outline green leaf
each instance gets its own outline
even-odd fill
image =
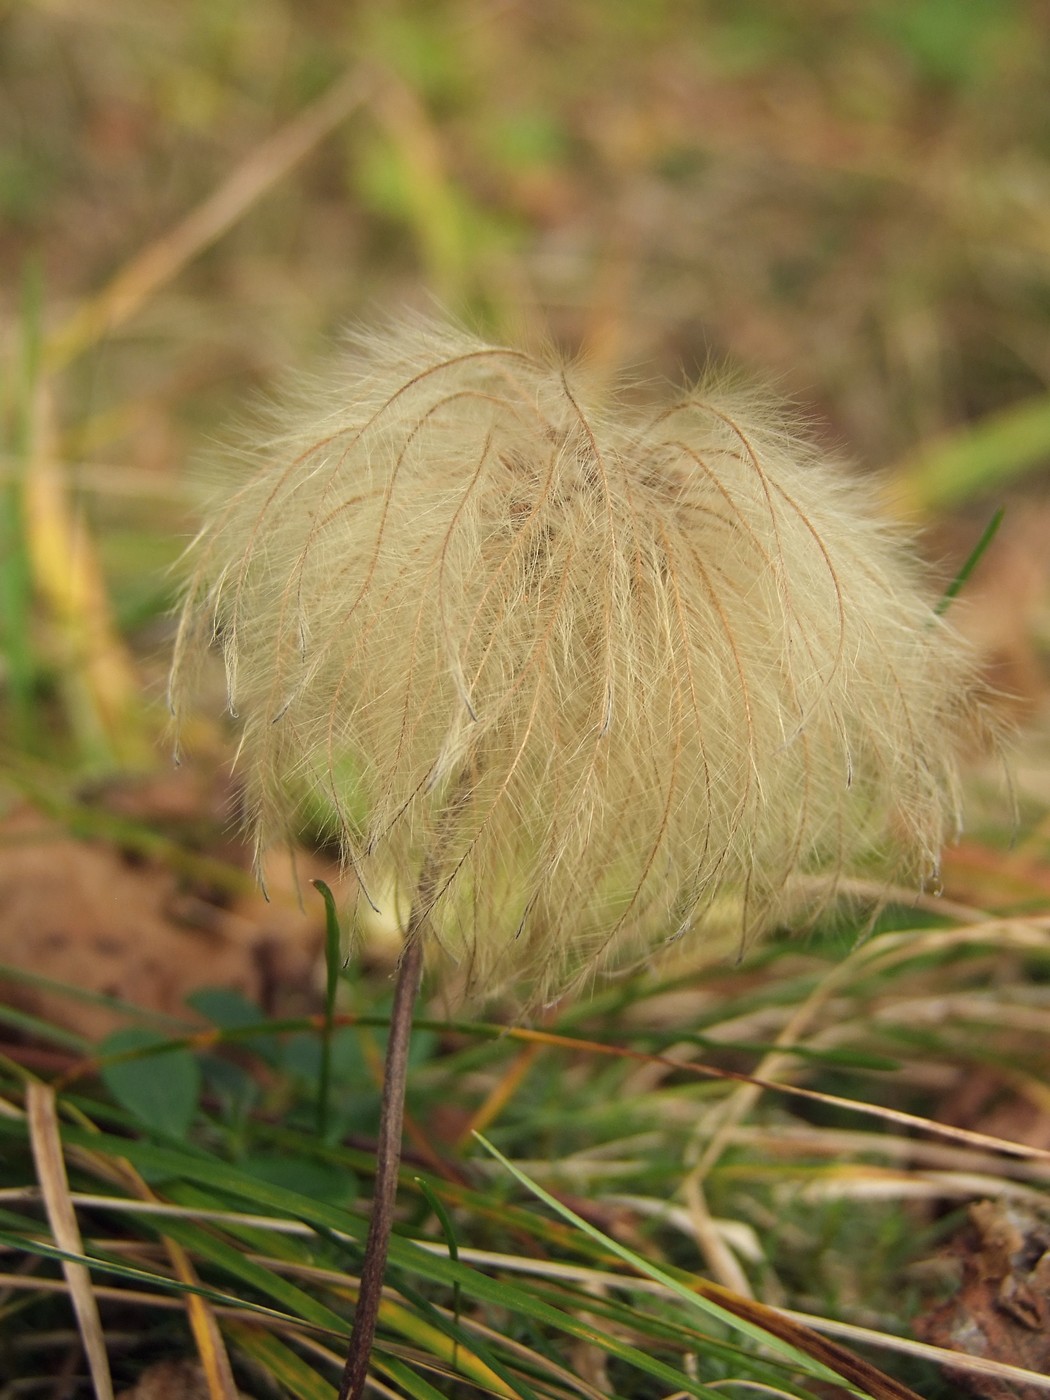
[[[264,1031],[268,1019],[259,1007],[238,991],[225,988],[205,988],[195,992],[186,998],[186,1004],[224,1031],[243,1032],[258,1025],[262,1033],[255,1037],[239,1036],[239,1043],[253,1051],[270,1064],[276,1063],[280,1055],[279,1043],[276,1037]]]
[[[188,1131],[198,1107],[201,1083],[200,1067],[196,1057],[185,1048],[171,1047],[167,1038],[145,1028],[129,1027],[113,1033],[102,1042],[100,1053],[103,1060],[119,1056],[101,1065],[100,1073],[103,1082],[116,1102],[156,1135],[168,1138],[183,1139]]]
[[[262,1095],[260,1083],[244,1067],[218,1055],[202,1054],[199,1060],[206,1091],[218,1101],[216,1116],[226,1130],[241,1131],[245,1125],[248,1115],[257,1105]]]
[[[265,1015],[258,1006],[239,991],[229,988],[216,987],[199,989],[186,997],[187,1004],[216,1025],[226,1029],[241,1029],[265,1021]]]

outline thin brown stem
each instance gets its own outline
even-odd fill
[[[380,1124],[377,1142],[373,1209],[360,1277],[358,1299],[338,1400],[361,1400],[366,1382],[382,1293],[398,1181],[413,1011],[423,972],[423,939],[437,889],[440,852],[457,814],[470,796],[471,786],[467,773],[461,774],[440,822],[434,845],[421,870],[406,934],[406,944],[397,973],[385,1062]]]
[[[412,915],[406,945],[398,970],[386,1054],[380,1124],[376,1152],[376,1171],[373,1208],[360,1278],[359,1293],[348,1353],[339,1391],[339,1400],[360,1400],[364,1390],[379,1311],[393,1217],[399,1171],[409,1052],[414,1006],[422,975],[423,944],[418,925],[423,919]]]

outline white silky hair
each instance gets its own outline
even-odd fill
[[[859,873],[918,884],[936,874],[941,846],[959,827],[958,753],[985,724],[972,657],[934,610],[932,593],[901,534],[878,520],[870,490],[812,445],[782,412],[746,392],[710,385],[655,410],[592,403],[564,366],[428,321],[358,335],[255,448],[253,474],[221,503],[197,540],[172,676],[172,709],[181,714],[202,652],[217,639],[225,657],[230,706],[242,723],[239,761],[258,855],[293,828],[305,792],[322,793],[361,899],[407,910],[424,890],[428,955],[452,959],[469,996],[538,1003],[665,949],[738,945],[833,898],[837,877]]]

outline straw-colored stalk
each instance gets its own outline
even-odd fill
[[[179,711],[197,642],[218,638],[226,660],[230,709],[243,720],[240,761],[258,854],[294,825],[305,793],[323,793],[362,899],[406,920],[428,864],[427,951],[453,961],[468,992],[544,1002],[599,972],[634,964],[668,946],[743,945],[855,870],[918,883],[935,878],[941,844],[958,823],[956,753],[978,715],[971,661],[956,635],[932,614],[930,594],[898,537],[875,518],[867,491],[752,395],[705,388],[656,411],[591,405],[561,367],[438,326],[417,323],[355,340],[328,380],[309,393],[256,454],[259,468],[203,530],[178,644],[172,698]]]

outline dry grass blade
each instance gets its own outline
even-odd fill
[[[692,1172],[683,1182],[682,1193],[688,1212],[693,1236],[714,1279],[742,1298],[753,1298],[753,1293],[750,1284],[734,1253],[728,1246],[723,1235],[715,1226],[704,1193],[701,1178]]]
[[[68,1252],[84,1255],[83,1246],[69,1191],[53,1090],[47,1085],[31,1082],[27,1091],[27,1112],[34,1162],[50,1225],[56,1244]],[[66,1262],[62,1264],[94,1386],[96,1400],[113,1400],[114,1393],[102,1325],[88,1269],[78,1263]]]
[[[1042,919],[1009,922],[988,918],[970,921],[963,928],[887,934],[861,944],[822,978],[808,997],[797,1006],[776,1040],[776,1048],[766,1055],[746,1082],[714,1112],[708,1114],[696,1137],[707,1139],[692,1174],[702,1179],[710,1173],[724,1151],[734,1131],[755,1106],[761,1094],[792,1061],[791,1046],[800,1042],[822,1006],[853,979],[877,967],[883,969],[948,947],[963,946],[978,939],[993,939],[1025,949],[1046,949],[1047,938]],[[1050,1154],[1038,1149],[923,1120],[927,1129],[967,1144],[1048,1162]],[[890,1121],[915,1124],[917,1119],[887,1107],[855,1104],[856,1109]],[[784,1091],[835,1103],[834,1099],[817,1091],[784,1086]]]
[[[611,1044],[522,1027],[511,1027],[504,1032],[507,1038],[583,1051],[591,1054],[629,1058],[665,1066],[688,1075],[735,1082],[755,1089],[810,1101],[873,1117],[959,1144],[1033,1162],[1050,1165],[1050,1150],[1013,1141],[974,1130],[951,1126],[917,1114],[804,1087],[800,1085],[762,1079],[746,1073]]]
[[[952,1350],[848,1323],[788,1310],[784,1315],[815,1331],[836,1335],[865,1346],[873,1346],[926,1360],[956,1372],[965,1372],[975,1377],[986,1377],[1013,1387],[1029,1386],[1050,1393],[1050,1377],[1024,1368]]]
[[[238,1392],[228,1354],[216,1320],[216,1306],[198,1292],[200,1281],[189,1252],[168,1234],[162,1233],[160,1237],[170,1260],[175,1277],[188,1287],[183,1299],[191,1332],[195,1342],[210,1400],[237,1400]],[[117,1183],[139,1199],[123,1201],[124,1208],[130,1209],[137,1205],[147,1212],[165,1213],[165,1204],[158,1199],[138,1171],[126,1159],[118,1158],[112,1161],[80,1149],[72,1149],[78,1158],[96,1173]],[[168,1212],[173,1215],[185,1215],[182,1211],[175,1209]],[[112,1208],[112,1198],[106,1198],[107,1207]]]
[[[911,1388],[885,1373],[861,1357],[819,1335],[817,1331],[777,1310],[754,1300],[736,1297],[731,1291],[703,1281],[698,1287],[699,1291],[742,1319],[749,1321],[835,1372],[876,1400],[922,1400]]]
[[[208,198],[165,235],[140,252],[95,297],[81,305],[67,323],[48,341],[44,361],[51,370],[63,367],[108,332],[128,320],[156,290],[174,277],[190,260],[225,233],[268,189],[275,187],[322,140],[366,99],[370,87],[364,75],[356,68],[345,75],[289,123],[253,151]]]

